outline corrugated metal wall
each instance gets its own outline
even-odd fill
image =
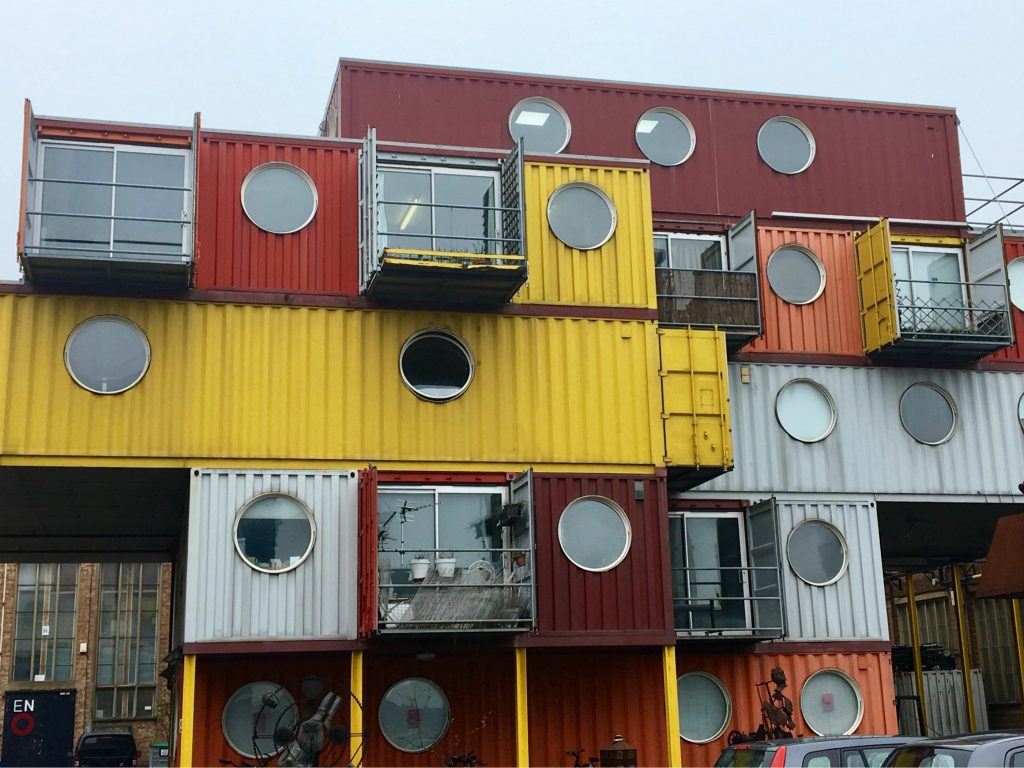
[[[673,107],[687,116],[694,126],[696,145],[693,156],[679,167],[651,166],[654,211],[679,214],[718,213],[740,217],[755,209],[762,218],[774,211],[787,211],[963,221],[964,206],[955,114],[952,109],[852,103],[760,94],[726,93],[679,88],[545,78],[535,76],[427,68],[404,65],[342,61],[339,87],[342,136],[364,136],[367,125],[375,125],[382,140],[484,147],[511,147],[507,121],[512,107],[524,97],[541,96],[555,100],[566,110],[573,126],[567,154],[643,158],[635,142],[635,123],[646,110],[656,107]],[[786,114],[804,121],[815,136],[817,154],[811,168],[795,177],[776,173],[761,161],[756,150],[756,134],[765,119]]]
[[[6,413],[0,452],[20,456],[130,457],[244,460],[248,459],[404,462],[497,463],[502,472],[517,466],[555,464],[641,467],[648,472],[663,456],[657,369],[657,341],[654,323],[612,320],[225,305],[76,297],[41,297],[0,295],[0,327],[9,329],[0,342],[11,347],[0,360],[0,370],[9,378],[0,412]],[[123,315],[138,324],[148,336],[154,359],[141,384],[119,396],[97,396],[75,385],[63,365],[62,351],[69,333],[86,317],[109,313]],[[412,333],[425,328],[449,328],[466,342],[475,360],[475,378],[464,396],[439,405],[418,399],[402,383],[397,364],[402,344]]]
[[[329,654],[266,654],[225,657],[201,657],[197,658],[195,705],[196,716],[193,746],[193,766],[218,766],[223,758],[238,766],[251,761],[242,757],[228,745],[223,735],[222,720],[224,707],[232,694],[242,686],[252,682],[265,681],[283,685],[301,705],[310,699],[302,695],[302,679],[310,676],[320,678],[325,689],[332,690],[347,699],[334,724],[349,724],[348,706],[350,667],[349,653]],[[325,764],[348,765],[347,743],[340,747],[332,746],[325,756]],[[145,755],[146,744],[139,747]]]
[[[446,755],[473,752],[485,763],[492,766],[510,766],[516,764],[515,659],[512,652],[475,649],[468,643],[451,654],[438,653],[428,660],[421,660],[412,655],[365,654],[364,689],[365,766],[434,766],[447,764]],[[409,677],[424,677],[441,687],[449,702],[452,722],[441,740],[430,752],[406,753],[393,748],[381,734],[378,717],[380,701],[392,684]]]
[[[610,743],[616,734],[637,748],[638,766],[663,766],[668,764],[661,648],[644,650],[619,649],[603,651],[565,650],[530,650],[527,655],[530,746],[530,764],[536,766],[558,766],[571,764],[572,758],[565,758],[565,752],[583,747],[586,751],[582,758],[600,757],[600,747]]]
[[[1024,312],[1011,304],[1010,311],[1013,320],[1015,341],[1014,345],[989,356],[986,360],[1010,361],[1015,362],[1024,362]],[[1004,250],[1007,265],[1017,258],[1024,258],[1024,239],[1005,238],[1004,243]]]
[[[197,288],[339,293],[354,295],[358,293],[358,148],[329,142],[274,140],[268,137],[235,137],[206,132],[199,144],[199,169],[196,187],[197,216],[196,231],[196,284]],[[299,167],[309,175],[316,186],[319,203],[313,220],[299,232],[283,235],[268,233],[252,223],[241,206],[241,186],[249,171],[266,162],[285,162]]]
[[[856,733],[876,735],[897,733],[898,729],[894,699],[895,695],[890,656],[888,652],[797,654],[782,652],[775,654],[731,653],[690,653],[685,647],[677,650],[677,672],[680,676],[687,672],[700,671],[714,675],[722,682],[732,701],[732,718],[722,738],[707,744],[693,744],[681,739],[683,765],[712,765],[726,745],[726,735],[733,730],[753,732],[761,722],[759,701],[755,683],[769,680],[773,667],[781,667],[787,675],[788,687],[784,692],[794,703],[797,735],[811,736],[815,735],[803,719],[800,710],[800,691],[806,679],[820,669],[838,669],[848,674],[857,682],[864,700],[864,716]],[[686,718],[686,703],[682,702],[680,713],[681,721]]]
[[[822,353],[862,356],[864,352],[860,324],[860,313],[852,232],[758,228],[759,273],[764,333],[744,349],[749,352]],[[773,252],[786,245],[799,245],[813,252],[821,261],[825,271],[825,287],[818,299],[808,305],[796,305],[783,301],[772,289],[767,278],[767,263]]]
[[[534,503],[536,548],[537,638],[573,635],[580,644],[598,643],[602,634],[648,633],[652,643],[663,643],[672,626],[669,595],[666,498],[663,478],[635,476],[554,476],[534,474]],[[563,510],[573,500],[586,495],[597,495],[612,499],[622,508],[630,522],[632,537],[629,553],[619,565],[608,571],[597,573],[583,570],[569,561],[562,550],[558,537],[558,523]],[[642,501],[635,499],[635,483],[641,483],[644,497]]]
[[[358,484],[357,472],[287,472],[248,470],[194,470],[191,490],[185,616],[185,642],[209,642],[299,639],[357,638]],[[302,500],[313,517],[317,536],[312,552],[302,564],[287,573],[270,574],[257,571],[242,560],[235,549],[233,532],[237,512],[251,499],[266,492],[282,492]]]
[[[928,737],[952,736],[969,732],[962,669],[950,670],[929,670],[923,672],[925,693],[925,713]],[[971,679],[973,691],[976,731],[985,731],[989,729],[988,707],[982,672],[978,669],[971,669]],[[916,707],[909,701],[900,704],[901,733],[914,736],[921,735]],[[916,686],[913,672],[896,673],[895,684],[897,695],[915,696]]]
[[[518,303],[593,305],[655,308],[652,230],[648,173],[646,169],[580,166],[551,163],[527,163],[525,173],[526,231],[529,280],[513,300]],[[617,217],[615,232],[606,244],[594,250],[580,250],[568,247],[555,236],[548,223],[547,209],[550,196],[558,187],[571,182],[587,182],[603,190],[613,202]]]
[[[700,487],[701,492],[739,491],[762,494],[777,492],[828,494],[965,494],[1011,494],[1020,481],[1020,467],[1024,465],[1024,442],[1016,408],[1024,389],[1024,373],[905,368],[730,364],[730,374],[735,470]],[[789,437],[779,425],[774,410],[775,397],[783,384],[798,377],[810,379],[827,389],[835,403],[838,423],[831,435],[821,442],[806,444]],[[918,443],[903,429],[899,415],[899,399],[909,385],[919,381],[935,383],[951,395],[958,410],[958,423],[953,438],[938,447]],[[750,384],[742,383],[742,368],[749,369]]]
[[[889,639],[885,603],[877,513],[874,501],[867,499],[835,501],[827,498],[816,499],[778,499],[779,536],[783,561],[784,599],[787,624],[786,640],[865,639],[885,640]],[[833,585],[813,586],[798,578],[789,565],[786,543],[792,530],[804,520],[821,520],[832,524],[842,533],[847,545],[848,568]]]

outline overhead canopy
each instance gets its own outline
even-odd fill
[[[1002,518],[998,521],[977,590],[976,596],[980,598],[1024,598],[1024,570],[1021,566],[1021,557],[1024,552],[1024,513]]]

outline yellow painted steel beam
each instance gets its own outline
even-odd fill
[[[968,632],[966,622],[966,612],[964,602],[964,592],[962,584],[962,572],[959,563],[952,565],[952,576],[956,603],[957,625],[961,654],[963,677],[963,683],[967,714],[968,732],[975,732],[977,728],[974,706],[974,695],[971,677],[971,658]]]
[[[527,650],[523,648],[516,648],[515,652],[516,738],[516,758],[517,768],[526,768],[530,765],[529,752],[528,708],[527,687]]]
[[[1022,620],[1022,611],[1020,599],[1014,599],[1011,601],[1013,616],[1015,641],[1018,665],[1019,700],[1021,704],[1022,714],[1024,714],[1024,620]]]
[[[908,620],[911,636],[912,654],[916,688],[921,716],[921,736],[928,735],[927,705],[924,685],[923,670],[920,647],[921,645],[920,630],[917,611],[915,586],[913,580],[914,574],[908,574],[904,579],[908,603]]]
[[[365,757],[363,753],[365,742],[363,710],[362,706],[363,698],[363,651],[353,651],[351,655],[350,668],[350,715],[349,719],[350,741],[349,747],[350,753],[349,765],[362,765]]]
[[[890,238],[891,242],[899,244],[915,244],[935,246],[944,245],[959,247],[963,247],[964,243],[962,239],[956,237],[942,236],[932,236],[899,234],[891,234]]]
[[[663,650],[663,668],[665,717],[668,745],[668,767],[673,768],[678,768],[682,765],[680,737],[680,720],[677,691],[676,646],[665,646]]]
[[[183,768],[191,768],[193,764],[193,751],[195,703],[196,655],[185,655],[183,662],[180,743],[180,752],[178,764]]]

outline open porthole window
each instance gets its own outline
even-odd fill
[[[822,295],[825,285],[825,273],[823,265],[816,255],[804,248],[793,245],[787,245],[779,248],[769,256],[766,270],[768,282],[774,292],[786,302],[798,305],[810,304]]]
[[[509,130],[513,139],[517,141],[522,137],[526,152],[555,154],[560,152],[567,146],[571,133],[571,126],[568,116],[562,107],[552,100],[541,97],[532,97],[520,101],[512,110],[509,117]]]
[[[558,536],[560,545],[567,558],[575,565],[585,570],[597,572],[606,571],[616,567],[627,556],[631,542],[631,529],[628,519],[622,509],[612,500],[598,496],[587,496],[576,499],[565,508],[560,517],[558,525]]]
[[[819,442],[829,436],[835,427],[837,418],[834,402],[826,389],[810,379],[795,379],[785,384],[777,394],[775,406],[777,420],[784,431],[796,440],[807,443]]]
[[[271,162],[255,167],[244,179],[241,189],[241,202],[246,215],[257,227],[274,234],[290,234],[302,229],[312,221],[318,207],[318,194],[312,179],[301,169],[288,163]]]
[[[848,553],[847,544],[841,532],[834,525],[822,520],[813,519],[803,521],[792,530],[789,536],[786,549],[790,567],[801,580],[813,586],[826,586],[834,583],[842,577],[848,566]]]
[[[284,729],[291,733],[295,730],[297,709],[294,697],[282,686],[267,680],[247,683],[235,691],[228,700],[222,712],[222,730],[226,741],[234,751],[247,758],[254,759],[275,755],[282,749],[274,741],[275,730]]]
[[[316,533],[313,517],[305,505],[295,497],[279,493],[266,493],[253,498],[242,507],[235,519],[234,541],[237,552],[250,567],[265,573],[282,573],[295,569],[309,557],[314,545]]]
[[[808,726],[817,734],[824,736],[835,736],[852,734],[860,724],[864,713],[864,702],[860,688],[856,681],[846,673],[837,669],[822,669],[812,674],[804,683],[800,692],[800,712]]]
[[[145,375],[150,364],[151,354],[149,343],[144,333],[136,324],[125,318],[113,315],[102,315],[87,319],[77,326],[68,337],[64,354],[66,368],[74,381],[86,390],[98,394],[108,395],[121,393],[138,384]]]
[[[802,122],[792,117],[780,116],[768,120],[761,127],[757,136],[757,147],[762,160],[775,171],[789,175],[797,174],[807,169],[813,161],[816,148],[812,133]]]
[[[407,678],[396,683],[390,687],[381,700],[378,713],[378,719],[382,735],[395,749],[411,753],[424,752],[435,746],[442,738],[448,729],[451,719],[449,703],[443,691],[433,682],[424,678]]]
[[[425,330],[414,335],[405,342],[400,353],[400,371],[403,382],[412,392],[422,399],[433,402],[445,402],[457,398],[467,390],[473,378],[474,365],[472,357],[466,344],[452,333],[441,330]]]
[[[699,744],[709,743],[719,738],[725,731],[730,723],[732,712],[732,703],[729,694],[720,680],[712,675],[702,672],[689,672],[677,678],[677,694],[679,710],[680,736],[688,742]]]
[[[560,187],[551,194],[547,207],[548,224],[556,237],[570,247],[582,250],[596,249],[603,245],[612,237],[616,226],[617,216],[614,204],[604,191],[594,185],[582,182],[571,182]]]
[[[644,113],[638,121],[635,130],[636,143],[646,157],[654,163],[664,166],[678,166],[689,159],[695,148],[695,136],[693,126],[685,116],[673,109],[667,108],[655,108]]]
[[[955,432],[957,420],[957,413],[952,399],[949,394],[934,384],[923,382],[912,384],[901,396],[899,410],[901,422],[906,432],[918,442],[928,445],[937,445],[947,442]]]

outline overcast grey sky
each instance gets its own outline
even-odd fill
[[[139,0],[6,0],[0,46],[0,279],[17,279],[15,257],[24,98],[31,98],[36,114],[188,126],[198,110],[206,127],[292,134],[315,134],[324,110],[337,60],[340,56],[593,78],[953,106],[987,174],[1024,177],[1024,84],[1020,54],[1024,3],[1019,0],[784,0],[772,3],[761,0],[519,0],[369,0],[359,3],[336,0],[181,0],[161,4]],[[963,172],[979,170],[961,135]]]

